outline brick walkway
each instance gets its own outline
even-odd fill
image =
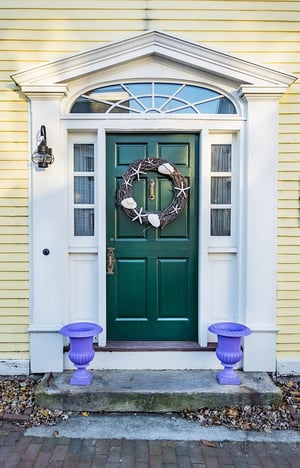
[[[53,467],[74,468],[104,467],[111,468],[173,468],[177,467],[188,468],[217,468],[221,467],[232,468],[256,467],[271,468],[282,468],[287,467],[300,468],[300,440],[298,444],[270,443],[254,443],[220,442],[213,444],[214,446],[205,445],[205,441],[190,442],[174,441],[148,441],[79,439],[59,438],[43,438],[24,436],[24,430],[9,423],[3,423],[0,427],[0,468],[30,467],[39,468]]]

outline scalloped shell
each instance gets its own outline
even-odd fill
[[[148,220],[151,225],[155,227],[159,227],[160,225],[160,220],[158,215],[152,213],[148,215]]]
[[[137,203],[135,201],[132,197],[127,197],[129,198],[126,198],[121,201],[121,205],[125,208],[129,209],[133,209],[137,207]]]
[[[166,175],[174,173],[174,167],[169,163],[164,163],[158,167],[158,172]]]

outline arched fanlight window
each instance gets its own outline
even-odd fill
[[[76,100],[71,109],[71,113],[120,113],[143,114],[147,113],[160,114],[236,114],[237,112],[233,103],[226,97],[220,93],[207,88],[181,83],[149,82],[144,82],[140,83],[122,83],[114,85],[96,88],[82,95]]]

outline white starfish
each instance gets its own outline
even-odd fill
[[[154,165],[155,163],[155,161],[149,157],[146,159],[146,162],[150,165]]]
[[[129,178],[127,179],[123,179],[123,181],[127,190],[128,186],[131,186],[132,188],[132,184],[130,183],[130,179]]]
[[[187,194],[185,192],[191,188],[189,187],[185,187],[183,186],[183,182],[181,182],[181,186],[180,188],[178,187],[174,187],[174,189],[179,191],[176,196],[177,198],[181,195],[183,195],[185,199],[187,196]]]
[[[175,213],[178,214],[179,208],[177,205],[173,207],[171,214]]]
[[[132,221],[138,220],[140,224],[143,224],[142,217],[145,217],[149,215],[146,214],[142,214],[143,207],[141,207],[138,212],[135,208],[134,211],[134,212],[136,215],[133,219],[132,217]]]
[[[139,182],[140,180],[140,174],[146,174],[146,172],[141,171],[141,164],[143,163],[139,163],[139,165],[137,169],[133,169],[133,171],[131,175],[132,176],[136,175]]]

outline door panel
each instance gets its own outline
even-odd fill
[[[115,249],[114,275],[107,275],[107,331],[109,340],[197,340],[197,247],[198,231],[196,201],[198,196],[196,178],[197,170],[198,136],[191,134],[109,134],[107,138],[107,246]],[[134,160],[157,157],[172,161],[186,178],[190,187],[188,200],[184,210],[178,218],[163,229],[146,226],[130,220],[116,203],[116,195],[124,173]],[[158,173],[149,171],[133,183],[132,193],[139,206],[153,212],[165,209],[173,199],[172,182],[168,177]],[[154,183],[155,198],[150,200],[149,189],[151,178]]]

